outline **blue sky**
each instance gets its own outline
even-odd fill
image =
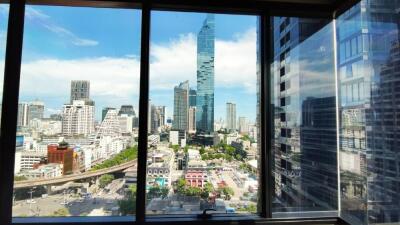
[[[46,107],[46,114],[54,113],[61,110],[63,104],[69,102],[69,87],[71,79],[84,79],[91,80],[91,96],[96,103],[96,118],[99,118],[101,109],[106,106],[118,107],[123,104],[132,104],[136,109],[138,105],[140,62],[140,10],[31,6],[27,6],[26,13],[20,95],[20,101],[42,100]],[[237,103],[237,116],[245,116],[254,120],[256,105],[256,64],[255,34],[256,20],[255,16],[216,15],[215,98],[215,119],[225,118],[225,107],[227,100]],[[199,13],[167,12],[153,11],[152,16],[151,37],[150,96],[152,104],[167,106],[169,114],[172,118],[173,87],[184,80],[189,80],[191,87],[196,88],[196,36],[206,15]],[[5,32],[6,7],[2,6],[0,10],[0,35]]]

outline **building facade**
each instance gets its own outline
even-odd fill
[[[235,131],[236,129],[236,105],[235,103],[227,102],[226,105],[226,129],[229,131]]]
[[[70,104],[73,104],[73,101],[78,100],[84,100],[86,101],[90,99],[90,81],[86,80],[73,80],[71,81],[70,100]]]
[[[173,119],[173,123],[172,128],[175,130],[183,130],[187,131],[188,129],[188,120],[189,98],[189,83],[190,82],[186,81],[179,84],[179,85],[174,88],[174,104]]]
[[[93,105],[89,105],[84,102],[86,101],[80,100],[75,100],[72,105],[64,105],[62,115],[62,133],[65,135],[88,135],[94,133],[94,116],[95,110]]]
[[[214,15],[208,14],[206,19],[205,19],[202,27],[198,34],[197,41],[197,86],[196,109],[196,127],[198,132],[203,133],[212,133],[214,130],[214,70],[215,38],[215,28]]]

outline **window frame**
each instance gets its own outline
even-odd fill
[[[270,47],[272,42],[270,26],[272,16],[280,16],[334,19],[360,0],[335,0],[330,4],[302,3],[298,1],[289,3],[270,0],[221,0],[208,2],[204,0],[64,0],[0,0],[0,3],[9,3],[9,15],[6,47],[1,124],[0,149],[9,149],[5,151],[0,151],[0,177],[2,190],[0,194],[0,224],[63,224],[67,223],[84,224],[161,224],[173,222],[177,224],[183,224],[189,221],[194,224],[202,224],[206,221],[211,224],[256,224],[348,224],[336,216],[326,216],[303,218],[294,218],[282,219],[272,218],[272,198],[273,194],[272,177],[272,134],[273,113],[270,89],[271,85],[271,75],[270,66],[273,61],[272,53]],[[200,219],[195,215],[168,215],[146,216],[145,207],[145,195],[146,173],[137,173],[137,188],[136,211],[135,216],[78,217],[51,217],[12,218],[12,196],[13,188],[15,145],[18,104],[25,12],[26,4],[34,5],[67,6],[111,8],[132,8],[141,10],[140,86],[139,105],[139,116],[146,119],[148,115],[149,85],[149,61],[151,14],[153,10],[196,12],[207,12],[227,14],[259,15],[258,33],[259,37],[258,50],[260,77],[259,91],[260,95],[260,156],[261,160],[260,177],[260,211],[258,215],[215,215],[207,219]],[[138,171],[146,171],[148,120],[142,118],[139,122],[138,159]]]

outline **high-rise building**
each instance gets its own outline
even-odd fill
[[[215,35],[215,31],[214,14],[208,14],[198,34],[197,41],[197,86],[196,109],[196,127],[198,132],[203,133],[212,133],[214,130],[214,73]]]
[[[235,131],[236,129],[236,105],[235,103],[227,102],[226,105],[226,129],[229,131]]]
[[[158,133],[159,128],[163,126],[165,123],[165,106],[155,106],[153,105],[152,104],[150,114],[151,112],[151,133]]]
[[[37,101],[30,102],[28,108],[28,124],[29,124],[31,120],[36,119],[42,119],[44,116],[44,103],[36,100]]]
[[[102,109],[102,117],[101,121],[103,121],[109,110],[116,110],[116,108],[110,107],[106,107]],[[119,115],[121,115],[120,113]]]
[[[132,116],[136,116],[136,114],[132,105],[121,105],[120,109],[118,113],[118,115],[126,114],[127,115]]]
[[[337,36],[338,62],[337,66],[339,86],[339,111],[340,169],[340,178],[342,214],[345,219],[355,224],[396,224],[400,222],[400,188],[399,113],[399,94],[400,86],[399,63],[400,5],[400,1],[363,0],[337,19]]]
[[[173,119],[173,123],[172,128],[176,130],[188,130],[188,111],[189,105],[188,107],[189,101],[189,81],[186,81],[179,84],[179,85],[174,88],[174,104]]]
[[[190,88],[189,93],[189,106],[191,107],[195,107],[196,105],[196,103],[197,93],[195,89]]]
[[[78,100],[90,101],[90,81],[86,80],[73,80],[71,81],[70,100],[70,104],[73,104],[73,101]]]
[[[239,133],[243,134],[247,134],[248,132],[249,126],[249,122],[247,118],[245,117],[239,117],[238,120],[238,127]]]
[[[273,52],[274,62],[272,66],[274,77],[274,109],[274,128],[275,134],[273,152],[274,211],[281,212],[336,210],[338,205],[337,190],[337,168],[335,124],[330,120],[335,113],[335,79],[333,67],[334,63],[332,43],[333,41],[332,26],[325,26],[329,20],[289,17],[273,17]],[[319,66],[302,62],[312,62],[319,61]],[[326,115],[326,121],[319,116]],[[318,187],[317,191],[314,187]]]
[[[84,100],[75,100],[72,104],[64,105],[62,115],[62,133],[65,135],[88,135],[94,132],[94,122],[95,106],[86,104]]]
[[[188,118],[188,132],[191,133],[196,133],[196,108],[195,106],[191,106],[189,107]]]
[[[23,102],[18,104],[18,111],[17,126],[21,127],[30,125],[28,123],[28,117],[29,105],[26,103]]]
[[[99,136],[118,136],[120,133],[120,125],[118,117],[118,114],[116,109],[109,109],[106,114],[104,119],[101,123],[97,132]]]

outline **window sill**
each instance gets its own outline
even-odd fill
[[[210,219],[199,219],[194,215],[178,215],[148,216],[143,224],[149,225],[170,224],[187,224],[189,221],[191,225],[197,225],[211,224],[215,225],[254,224],[260,225],[267,224],[347,224],[338,217],[332,217],[324,216],[321,213],[320,217],[288,218],[268,219],[255,215],[231,215],[227,216],[223,215],[215,215]],[[20,225],[37,224],[55,225],[58,224],[75,224],[79,225],[103,224],[111,225],[118,224],[137,224],[134,216],[102,216],[98,217],[25,217],[12,218],[12,223]]]

